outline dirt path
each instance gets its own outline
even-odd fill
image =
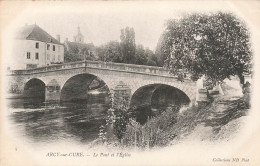
[[[244,122],[244,120],[249,110],[246,105],[244,101],[240,91],[223,83],[222,88],[225,93],[225,95],[217,97],[214,102],[205,108],[200,111],[195,119],[197,124],[191,128],[188,135],[183,141],[188,140],[197,140],[202,141],[206,140],[211,141],[228,141],[233,138],[235,138],[240,129]],[[174,140],[172,143],[174,144],[181,141],[182,140]]]

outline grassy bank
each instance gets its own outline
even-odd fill
[[[177,144],[187,139],[198,139],[201,141],[228,141],[234,137],[235,133],[239,132],[241,126],[243,122],[243,118],[247,115],[248,111],[247,96],[243,97],[233,88],[224,84],[222,88],[225,94],[215,98],[213,102],[203,107],[198,107],[194,105],[187,107],[182,107],[181,109],[173,108],[169,108],[157,116],[150,119],[142,126],[133,119],[129,118],[125,119],[126,117],[121,115],[127,115],[128,110],[125,108],[120,108],[120,114],[114,120],[112,119],[114,126],[109,135],[107,133],[102,135],[101,139],[98,144],[105,144],[109,146],[121,148],[149,149],[152,148],[163,147],[174,144]],[[116,127],[117,132],[114,131]]]
[[[141,149],[149,148],[160,147],[166,146],[170,144],[175,144],[192,135],[200,138],[201,141],[206,140],[215,141],[228,140],[231,135],[238,131],[241,121],[240,119],[244,117],[247,113],[249,109],[245,101],[244,97],[240,97],[232,95],[232,93],[226,93],[226,95],[217,97],[213,102],[202,108],[198,108],[197,106],[193,106],[186,108],[182,108],[178,111],[172,109],[168,109],[160,115],[156,117],[150,118],[143,126],[131,119],[130,122],[127,126],[126,131],[121,141],[124,146],[129,147],[135,147]],[[231,92],[226,89],[225,90],[227,92]]]

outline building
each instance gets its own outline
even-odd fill
[[[57,39],[54,38],[41,28],[37,25],[35,24],[33,25],[26,25],[19,30],[16,34],[15,36],[13,52],[14,56],[13,55],[14,59],[10,67],[12,69],[29,69],[33,68],[42,67],[55,64],[60,64],[64,62],[64,47],[65,46],[60,43],[60,37],[61,36],[57,35]]]
[[[65,49],[65,53],[66,57],[65,58],[65,62],[80,61],[87,59],[88,60],[95,60],[95,47],[93,43],[85,43],[84,41],[84,37],[81,32],[80,29],[80,27],[77,28],[77,33],[74,37],[74,38],[73,42],[69,41],[67,37],[64,43]]]
[[[84,43],[84,37],[81,33],[80,31],[80,27],[78,26],[77,30],[77,34],[78,35],[74,36],[74,42],[79,43]]]

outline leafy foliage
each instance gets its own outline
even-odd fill
[[[123,98],[119,98],[118,101],[114,102],[113,106],[113,110],[115,118],[114,123],[114,133],[119,140],[121,140],[126,130],[126,127],[129,122],[129,119],[131,115],[131,114],[130,110],[129,112],[128,101]]]
[[[101,143],[106,143],[107,141],[107,137],[106,136],[107,132],[105,130],[105,126],[101,125],[99,128],[99,139],[103,142]]]
[[[148,48],[144,48],[144,46],[140,44],[136,45],[135,40],[135,33],[133,28],[125,27],[127,28],[121,29],[120,42],[116,41],[111,41],[104,45],[97,47],[96,50],[97,57],[99,57],[99,60],[107,62],[125,63],[130,64],[147,65],[154,66],[158,66],[160,65],[158,56],[152,51]]]
[[[122,63],[123,61],[123,57],[122,59],[121,52],[120,43],[116,41],[110,41],[110,42],[103,46],[97,48],[97,55],[101,61],[110,62]]]
[[[252,63],[252,56],[249,38],[249,33],[245,24],[240,20],[231,14],[218,12],[220,13],[207,15],[203,14],[197,14],[187,15],[178,20],[169,20],[161,38],[160,44],[161,51],[165,59],[165,66],[170,69],[172,73],[179,75],[187,71],[191,74],[192,79],[196,80],[204,75],[213,82],[220,82],[231,76],[237,75],[240,79],[241,84],[244,84],[244,80],[243,75],[247,73],[251,73]]]
[[[133,63],[135,62],[135,58],[134,57],[136,49],[135,40],[135,33],[133,28],[126,27],[125,29],[121,29],[121,33],[120,37],[121,41],[120,43],[121,49],[123,60],[124,63]]]
[[[140,125],[139,123],[132,119],[130,119],[129,123],[127,126],[125,133],[123,137],[123,141],[124,145],[132,147],[133,146],[140,148],[149,148],[157,146],[165,146],[171,140],[175,137],[175,135],[168,132],[171,127],[177,122],[177,112],[176,108],[172,108],[167,110],[163,112],[159,116],[149,119],[144,125]]]
[[[148,58],[147,53],[146,55],[146,51],[143,46],[144,45],[138,44],[140,45],[137,45],[135,57],[135,64],[143,65],[147,64]]]

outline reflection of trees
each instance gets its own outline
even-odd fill
[[[59,104],[52,104],[44,105],[43,101],[39,101],[39,105],[37,100],[31,99],[22,101],[25,105],[21,105],[26,111],[16,112],[10,115],[13,121],[15,126],[20,126],[17,128],[21,129],[25,136],[32,140],[36,142],[50,142],[59,140],[64,139],[74,139],[78,141],[90,141],[98,137],[99,127],[105,124],[105,120],[106,110],[108,109],[110,101],[103,98],[107,97],[103,94],[94,96],[97,98],[92,98],[91,103],[73,103],[62,103],[59,107]],[[27,108],[32,110],[30,112],[26,112]]]
[[[21,99],[21,103],[13,101],[17,103],[11,104],[11,107],[16,109],[19,108],[24,109],[24,111],[14,113],[10,115],[14,122],[14,125],[19,126],[25,136],[37,142],[54,141],[61,139],[66,139],[70,138],[82,141],[89,141],[94,139],[98,137],[99,127],[105,124],[105,117],[106,111],[111,105],[108,94],[109,90],[103,81],[92,75],[86,75],[82,74],[78,79],[72,81],[72,86],[82,88],[81,84],[87,81],[86,87],[84,88],[88,89],[90,87],[88,85],[94,80],[99,82],[97,87],[96,86],[96,82],[94,87],[99,89],[103,93],[92,95],[84,92],[90,100],[86,101],[77,103],[70,102],[58,104],[50,103],[44,103],[44,99],[35,98]],[[34,82],[29,82],[25,88],[27,90],[33,88]],[[56,89],[55,84],[49,84],[48,90],[52,90]],[[100,86],[102,85],[102,87],[98,88]],[[26,110],[30,110],[29,112]]]

